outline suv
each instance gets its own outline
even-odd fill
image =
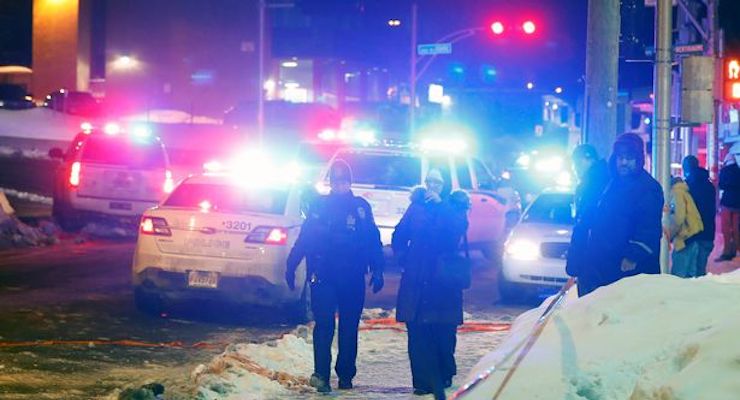
[[[93,217],[101,217],[136,224],[141,214],[147,209],[156,205],[174,186],[167,153],[160,140],[141,128],[129,133],[123,132],[115,125],[107,124],[104,133],[86,126],[75,138],[64,154],[60,148],[54,148],[49,151],[49,157],[63,160],[55,175],[52,214],[63,228],[69,230],[79,229]]]
[[[399,146],[387,146],[383,147],[349,147],[338,150],[327,168],[337,159],[342,159],[351,166],[353,177],[352,188],[355,194],[363,197],[371,204],[376,222],[381,231],[381,239],[384,245],[390,245],[393,230],[410,204],[410,191],[416,186],[421,185],[428,170],[435,168],[439,169],[445,181],[444,191],[448,193],[454,189],[463,189],[470,194],[472,202],[469,221],[468,237],[471,249],[478,249],[488,258],[492,258],[495,254],[496,245],[503,241],[505,230],[506,201],[495,192],[496,182],[488,168],[479,159],[449,152],[431,151]],[[326,180],[321,184],[326,191]]]
[[[305,298],[300,291],[290,291],[285,283],[284,276],[287,257],[298,236],[303,221],[302,214],[310,191],[302,191],[298,185],[251,185],[248,176],[206,173],[189,177],[182,181],[160,206],[146,211],[142,217],[133,263],[133,277],[136,305],[141,311],[158,312],[167,301],[214,298],[231,302],[265,306],[286,306],[296,312],[305,314]],[[305,268],[300,268],[297,282],[305,281]]]

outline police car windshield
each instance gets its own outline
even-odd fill
[[[85,143],[82,152],[82,162],[113,165],[127,166],[137,168],[166,168],[164,151],[157,141],[137,142],[125,137],[111,137],[102,135],[89,137]]]
[[[337,156],[338,159],[342,159],[348,163],[352,170],[353,182],[355,184],[373,185],[377,187],[412,187],[421,184],[421,161],[419,157],[403,155],[387,154],[349,153],[342,153]]]
[[[527,210],[523,217],[523,222],[536,223],[570,225],[574,224],[574,216],[573,209],[574,195],[567,193],[551,193],[549,194],[543,194],[538,197]]]
[[[201,208],[204,203],[208,204],[210,209],[217,212],[236,213],[247,212],[280,215],[284,214],[288,196],[288,189],[282,189],[262,188],[258,189],[250,188],[246,190],[240,187],[222,184],[188,183],[183,183],[175,189],[171,196],[165,201],[164,205],[172,207]]]

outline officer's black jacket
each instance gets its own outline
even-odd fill
[[[384,261],[379,230],[374,220],[371,207],[365,199],[351,193],[345,195],[333,194],[318,197],[310,206],[309,211],[298,238],[288,257],[287,264],[288,271],[295,271],[303,258],[306,258],[308,279],[331,280],[340,280],[354,274],[365,274],[369,270],[374,273],[383,273]]]

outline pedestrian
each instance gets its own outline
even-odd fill
[[[579,296],[584,296],[600,287],[608,285],[623,278],[643,273],[660,274],[659,255],[661,234],[662,230],[661,221],[664,199],[661,187],[644,169],[645,156],[644,151],[644,142],[637,134],[627,133],[618,137],[613,146],[612,154],[609,160],[610,173],[612,178],[600,199],[588,224],[588,234],[583,263],[579,265],[578,278]]]
[[[356,368],[358,329],[365,298],[365,276],[369,269],[372,274],[370,281],[373,293],[379,292],[384,285],[383,276],[384,262],[379,230],[374,221],[371,207],[367,201],[351,192],[351,170],[348,164],[342,160],[336,160],[330,169],[329,176],[331,190],[328,195],[318,197],[308,209],[308,215],[295,244],[287,259],[286,282],[291,291],[295,288],[295,273],[301,261],[305,258],[307,267],[307,283],[310,287],[311,309],[315,322],[313,333],[314,371],[309,383],[320,392],[331,392],[330,375],[332,356],[331,349],[335,331],[335,314],[338,314],[338,352],[335,371],[339,379],[338,388],[343,390],[352,389]]]
[[[671,188],[667,204],[664,210],[664,231],[667,239],[673,246],[671,257],[671,273],[676,276],[685,278],[697,277],[698,245],[695,240],[689,240],[704,229],[701,216],[689,191],[688,185],[679,177],[673,177],[671,181]]]
[[[731,148],[724,161],[724,165],[719,174],[719,187],[721,195],[720,205],[721,207],[720,216],[724,241],[724,245],[722,253],[715,261],[727,261],[731,260],[735,257],[740,246],[740,163],[740,143],[735,143]]]
[[[716,227],[717,197],[715,188],[713,184],[709,179],[709,174],[707,170],[700,167],[698,159],[694,155],[689,155],[682,160],[682,165],[685,178],[689,188],[689,192],[695,203],[700,215],[704,229],[699,233],[688,239],[687,242],[695,241],[697,244],[697,253],[696,276],[702,276],[706,274],[706,268],[708,259],[714,247],[714,243]]]
[[[395,229],[392,238],[393,251],[403,269],[397,301],[397,321],[406,323],[408,335],[408,350],[414,391],[415,395],[434,394],[436,399],[445,399],[444,389],[451,386],[453,376],[456,375],[455,351],[457,326],[463,323],[463,290],[470,286],[469,265],[459,255],[461,243],[467,254],[466,232],[468,225],[467,212],[471,202],[466,192],[458,190],[447,196],[443,195],[444,180],[439,170],[433,169],[426,175],[425,186],[414,189],[411,195],[411,203]]]
[[[588,241],[589,224],[595,211],[599,201],[610,179],[608,166],[605,160],[599,157],[595,148],[589,144],[583,144],[576,147],[572,154],[571,160],[579,182],[575,190],[575,204],[576,216],[571,238],[570,247],[567,254],[566,271],[569,275],[577,278],[582,265],[586,263],[584,252]],[[579,292],[582,286],[578,285]]]

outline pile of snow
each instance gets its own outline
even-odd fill
[[[740,392],[740,342],[738,338],[740,327],[740,270],[730,274],[692,279],[682,279],[669,275],[646,275],[625,279],[579,299],[573,289],[562,307],[553,317],[502,393],[503,399],[661,399],[737,399]],[[489,399],[501,382],[510,363],[499,365],[500,361],[526,337],[546,306],[546,301],[540,308],[531,310],[517,318],[509,336],[496,350],[483,358],[470,374],[469,380],[494,366],[500,369],[470,392],[464,399]]]
[[[49,205],[53,205],[53,198],[51,197],[40,195],[33,193],[25,192],[7,188],[0,187],[0,192],[8,196],[34,203],[39,203]]]
[[[25,110],[0,110],[0,137],[7,137],[65,141],[71,141],[79,130],[82,123],[89,120],[81,117],[65,114],[46,108],[34,108]]]
[[[24,223],[17,218],[13,209],[4,193],[0,191],[0,250],[22,247],[30,247],[51,245],[59,242],[58,236],[60,232],[59,228],[51,222],[47,221],[40,221],[39,226],[35,228]]]
[[[198,388],[198,399],[204,400],[227,399],[319,399],[326,398],[307,385],[307,380],[313,372],[313,353],[310,326],[301,326],[277,340],[259,344],[233,344],[208,364],[199,366],[191,375]],[[370,326],[371,320],[383,320],[395,318],[395,310],[364,309],[360,329],[357,364],[358,374],[354,381],[355,389],[349,392],[341,392],[341,399],[408,399],[411,395],[411,379],[407,351],[406,333],[397,326],[381,329],[376,326]],[[490,332],[474,332],[470,333],[459,333],[456,357],[460,373],[454,383],[461,384],[465,373],[485,354],[505,337],[506,333]],[[336,377],[332,377],[332,386],[336,388]],[[333,351],[336,360],[336,335]]]
[[[84,226],[80,231],[80,233],[76,239],[76,242],[81,243],[92,237],[97,238],[120,239],[129,239],[136,238],[138,232],[137,227],[131,226],[126,226],[114,223],[96,222],[91,222]]]
[[[48,152],[36,148],[26,149],[19,149],[14,147],[6,146],[0,146],[0,156],[7,157],[25,158],[38,159],[48,159]]]

